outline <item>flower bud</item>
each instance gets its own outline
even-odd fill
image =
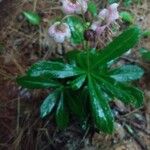
[[[96,32],[94,30],[90,29],[89,29],[85,31],[84,34],[84,38],[88,41],[94,41],[95,40]]]
[[[86,11],[84,15],[85,19],[87,22],[91,22],[93,17],[91,13],[92,12]]]
[[[77,14],[81,14],[86,12],[88,7],[87,2],[87,0],[60,0],[61,4],[62,4],[61,8],[64,13],[67,14],[72,14],[76,13]]]

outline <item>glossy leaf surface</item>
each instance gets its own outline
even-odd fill
[[[79,44],[83,42],[84,40],[84,34],[85,28],[83,20],[81,18],[74,16],[69,16],[71,17],[67,17],[66,22],[69,26],[71,31],[71,39],[72,43],[77,44]]]
[[[99,84],[101,84],[105,87],[105,91],[108,92],[108,96],[110,92],[111,94],[112,95],[122,101],[126,104],[131,104],[136,107],[140,107],[142,105],[143,101],[143,93],[139,90],[135,88],[131,86],[128,86],[119,82],[117,82],[114,80],[110,78],[106,77],[99,77],[95,75],[94,76],[99,82]],[[136,95],[138,92],[139,91],[139,93],[140,94]],[[134,92],[131,91],[135,91],[135,95]]]
[[[101,130],[106,133],[112,133],[113,131],[113,116],[111,112],[111,110],[109,106],[108,102],[105,98],[101,92],[101,90],[95,81],[93,80],[89,77],[88,85],[90,96],[90,101],[91,109],[94,120],[95,123],[97,128],[100,130]]]
[[[143,69],[142,69],[139,67],[135,65],[126,65],[121,67],[116,69],[115,69],[110,72],[110,76],[116,80],[120,82],[124,82],[129,81],[140,79],[143,75],[144,73]]]
[[[40,110],[40,115],[42,118],[46,116],[50,113],[51,113],[53,109],[56,104],[59,94],[59,92],[58,91],[54,91],[54,92],[48,95],[41,105]]]
[[[86,75],[82,75],[78,77],[74,80],[70,82],[70,84],[71,88],[76,90],[79,89],[80,89],[84,82],[86,78]]]
[[[28,70],[27,74],[31,76],[48,76],[54,78],[63,78],[70,77],[82,74],[83,72],[79,68],[75,68],[73,65],[65,64],[60,62],[46,61],[40,61],[38,62],[31,66],[32,67]]]
[[[123,54],[131,48],[136,44],[139,38],[140,34],[140,29],[137,27],[130,27],[130,28],[126,30],[112,41],[111,43],[102,50],[99,53],[98,59],[100,59],[94,63],[96,64],[93,64],[93,68],[94,67],[98,65],[100,66],[101,65],[105,65],[103,64],[107,63],[112,60],[117,58]]]
[[[48,88],[55,88],[60,86],[60,84],[56,81],[53,80],[49,78],[44,78],[39,76],[35,77],[27,76],[21,76],[23,77],[18,77],[16,81],[18,81],[16,82],[22,86],[22,87],[32,89]]]

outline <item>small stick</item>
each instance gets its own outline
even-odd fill
[[[129,131],[127,127],[125,126],[126,131],[134,138],[134,140],[138,143],[142,150],[148,150],[146,146],[141,142],[139,138],[136,134],[136,132],[133,133]]]
[[[17,109],[17,125],[16,130],[18,136],[20,125],[20,120],[19,122],[20,118],[20,98],[18,96]]]
[[[38,0],[34,0],[33,10],[35,13],[36,9],[37,3]]]

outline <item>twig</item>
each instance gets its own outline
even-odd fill
[[[12,60],[16,66],[18,70],[19,70],[22,75],[24,72],[23,68],[21,66],[13,56]]]
[[[36,11],[37,1],[39,0],[34,0],[33,9],[33,11]]]
[[[128,130],[127,126],[124,126],[126,130],[134,139],[134,140],[138,143],[142,150],[148,150],[146,146],[141,142],[139,138],[136,134],[136,132],[133,132],[133,133]]]
[[[138,108],[124,115],[121,116],[126,117],[127,117],[133,114],[134,113],[135,113],[144,107],[139,107],[141,108]]]
[[[20,118],[20,98],[18,96],[17,109],[17,123],[16,130],[18,136],[20,125],[20,120],[19,122]]]
[[[139,124],[135,124],[135,123],[130,121],[130,120],[126,118],[122,118],[118,117],[116,118],[121,122],[125,122],[125,123],[130,125],[135,128],[141,131],[147,135],[149,135],[150,137],[150,133],[149,133],[138,125]]]

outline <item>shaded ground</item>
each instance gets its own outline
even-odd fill
[[[130,107],[126,107],[121,103],[118,102],[114,103],[114,113],[116,116],[116,132],[112,136],[100,134],[90,130],[83,131],[76,120],[77,119],[73,119],[69,127],[64,131],[59,131],[56,127],[53,116],[50,116],[44,120],[39,119],[39,106],[48,91],[37,90],[33,91],[29,91],[18,86],[15,82],[15,77],[20,74],[24,73],[27,68],[34,62],[41,59],[49,59],[57,55],[57,53],[61,51],[60,47],[55,45],[47,36],[47,29],[49,25],[49,20],[52,21],[55,16],[60,16],[61,14],[58,10],[58,3],[55,1],[51,1],[33,0],[29,1],[23,0],[18,1],[4,0],[0,5],[0,36],[1,34],[0,43],[0,93],[1,97],[0,102],[0,149],[13,150],[13,149],[22,150],[38,150],[77,149],[91,149],[98,150],[96,149],[107,150],[146,150],[150,149],[150,70],[150,64],[142,61],[137,51],[137,49],[144,46],[150,50],[150,38],[143,39],[139,45],[134,51],[134,52],[121,61],[124,63],[139,63],[145,70],[145,76],[139,81],[135,83],[143,89],[145,93],[145,106],[136,110]],[[150,2],[145,0],[141,6],[134,5],[130,10],[137,16],[137,21],[144,29],[150,27]],[[42,16],[43,20],[40,29],[27,23],[21,13],[24,10],[35,10]],[[121,7],[122,10],[128,8]]]

